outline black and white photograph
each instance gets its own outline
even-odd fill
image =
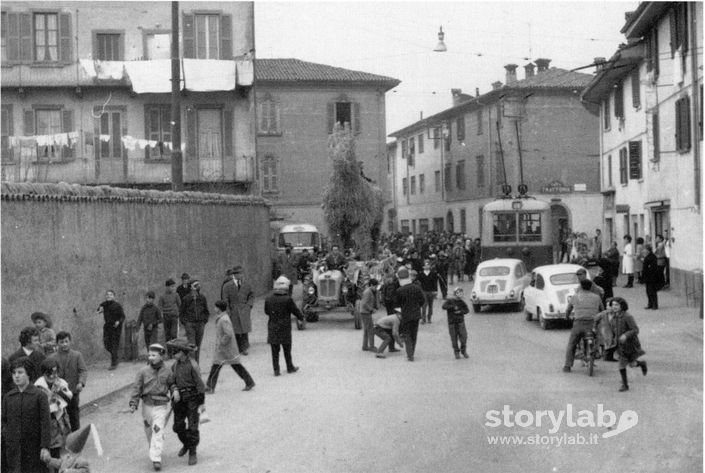
[[[2,473],[222,472],[227,473],[623,473],[703,472],[703,2],[573,1],[167,1],[2,1],[0,28],[0,349],[2,353]]]

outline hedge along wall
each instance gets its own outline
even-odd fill
[[[75,347],[83,352],[88,363],[109,359],[102,345],[103,317],[96,314],[97,305],[103,301],[106,289],[113,289],[126,312],[127,320],[136,319],[150,289],[159,294],[163,292],[166,279],[172,277],[178,284],[183,271],[199,279],[210,310],[219,296],[226,269],[237,264],[242,265],[254,291],[260,295],[269,289],[270,276],[269,204],[259,197],[184,192],[179,193],[59,184],[2,183],[1,188],[1,282],[2,354],[6,357],[19,347],[18,336],[21,328],[31,325],[30,314],[36,311],[47,312],[54,320],[54,331],[67,330],[72,333]],[[140,335],[139,346],[145,343]]]

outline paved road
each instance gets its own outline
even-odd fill
[[[619,377],[615,363],[599,363],[592,379],[579,366],[569,375],[561,372],[568,329],[541,330],[536,322],[525,322],[523,314],[488,311],[466,318],[470,336],[469,360],[455,360],[450,346],[445,315],[437,299],[434,324],[420,326],[416,361],[410,364],[400,352],[381,360],[361,350],[361,332],[353,329],[352,318],[344,312],[322,315],[321,321],[300,332],[294,331],[294,362],[302,368],[298,373],[273,377],[266,335],[266,321],[259,301],[254,310],[254,346],[244,362],[258,384],[252,392],[242,392],[243,382],[230,370],[223,370],[216,394],[207,397],[207,409],[212,421],[203,425],[198,466],[188,467],[184,458],[175,457],[180,446],[174,432],[167,432],[164,471],[191,472],[410,472],[678,472],[702,471],[703,391],[702,322],[690,312],[667,308],[658,312],[634,310],[649,363],[648,377],[630,369],[630,392],[618,393]],[[100,459],[88,448],[96,472],[151,471],[139,414],[117,414],[128,405],[126,394],[83,418],[99,426],[106,455]],[[618,426],[591,426],[600,411],[606,424],[638,418],[634,427],[609,438],[601,437]],[[551,429],[549,416],[572,409],[571,421],[581,421],[583,426],[568,426],[566,421]],[[500,435],[505,442],[555,442],[542,445],[491,445],[489,437]],[[508,408],[519,415],[507,417],[521,425],[494,427]],[[643,290],[625,293],[634,307],[643,307]],[[203,372],[210,366],[210,348],[205,347]],[[593,445],[557,445],[581,439]],[[546,411],[539,427],[537,411]]]

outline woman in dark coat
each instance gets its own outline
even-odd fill
[[[284,276],[280,276],[274,283],[274,292],[265,299],[264,311],[269,317],[267,342],[271,347],[274,376],[280,376],[279,357],[280,348],[283,350],[288,373],[295,373],[299,368],[294,366],[291,355],[292,338],[291,315],[294,315],[302,323],[304,319],[303,315],[289,294],[289,290],[290,280]]]
[[[30,365],[29,358],[22,357],[12,361],[11,370],[15,387],[3,397],[2,402],[1,424],[3,449],[6,456],[3,467],[3,473],[44,473],[48,470],[43,460],[49,460],[50,432],[50,415],[48,398],[40,389],[30,383],[28,372]]]

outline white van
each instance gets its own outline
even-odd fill
[[[321,234],[314,225],[306,224],[293,224],[289,225],[285,225],[279,230],[277,240],[277,250],[284,253],[286,244],[291,244],[293,253],[300,253],[305,249],[312,253],[314,247],[321,249]]]

